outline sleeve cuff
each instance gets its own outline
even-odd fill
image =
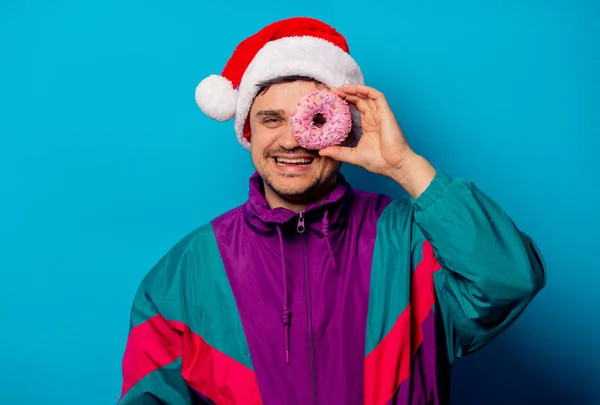
[[[413,205],[417,211],[424,211],[442,197],[444,192],[451,181],[451,179],[445,172],[438,170],[431,182],[424,192],[416,199],[411,198]]]

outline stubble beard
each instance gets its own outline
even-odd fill
[[[270,176],[266,173],[261,175],[266,187],[269,187],[278,197],[291,202],[303,202],[310,199],[316,195],[323,185],[323,181],[318,177],[313,178],[311,182],[307,185],[302,187],[298,187],[281,185],[277,186]],[[299,176],[294,174],[285,174],[277,176],[292,179]]]

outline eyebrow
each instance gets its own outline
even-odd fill
[[[255,115],[258,117],[265,116],[284,116],[285,114],[284,110],[280,109],[276,110],[262,110],[258,111]]]

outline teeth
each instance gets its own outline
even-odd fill
[[[308,164],[312,162],[312,159],[306,159],[308,158],[300,159],[290,159],[276,158],[277,163],[290,164]]]

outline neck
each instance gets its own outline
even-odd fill
[[[309,205],[321,202],[332,190],[336,183],[336,177],[334,176],[331,180],[319,187],[308,195],[290,196],[283,197],[274,192],[269,186],[264,183],[264,188],[265,198],[268,204],[271,209],[280,208],[285,208],[297,213],[304,212]]]

